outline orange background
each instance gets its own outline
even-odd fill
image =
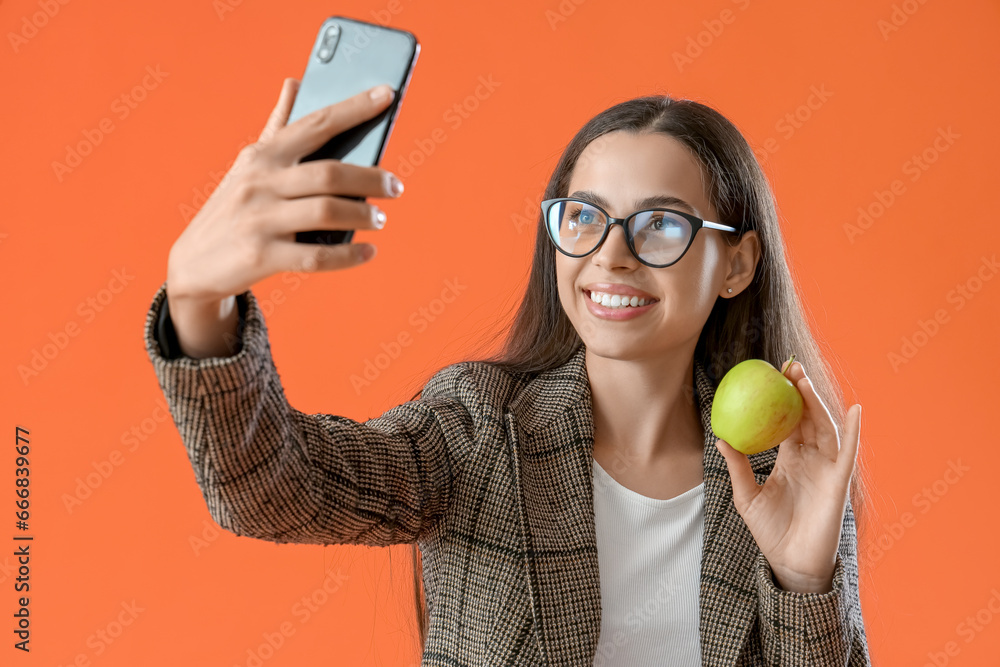
[[[187,223],[181,207],[195,205],[197,189],[210,191],[242,145],[257,138],[286,76],[300,77],[319,24],[336,13],[408,29],[418,36],[423,50],[382,165],[402,175],[407,191],[399,201],[380,200],[389,217],[386,230],[358,232],[358,239],[378,243],[378,257],[355,270],[307,276],[294,289],[278,275],[254,287],[257,298],[281,297],[267,315],[273,352],[289,399],[297,409],[366,419],[408,399],[435,369],[462,357],[517,304],[529,268],[537,201],[562,149],[585,120],[613,103],[652,91],[699,99],[731,118],[761,154],[776,194],[793,270],[821,341],[832,353],[849,401],[864,404],[861,456],[872,476],[870,524],[862,533],[862,603],[875,665],[992,664],[1000,652],[996,418],[1000,281],[989,267],[1000,238],[995,214],[1000,10],[996,1],[820,3],[735,1],[668,3],[562,0],[481,4],[463,1],[275,2],[228,0],[166,3],[6,0],[0,6],[4,147],[0,253],[7,318],[3,331],[3,428],[8,432],[0,476],[1,553],[13,553],[14,426],[31,431],[31,654],[12,650],[13,556],[0,556],[3,664],[70,665],[81,654],[95,665],[244,665],[268,635],[289,621],[295,631],[263,665],[405,665],[418,663],[408,549],[279,545],[215,531],[176,429],[161,408],[162,396],[142,344],[142,328],[152,295],[165,277],[168,250]],[[349,379],[403,331],[414,340],[368,387],[356,392]],[[52,165],[108,119],[114,126],[72,172],[57,178]],[[439,296],[449,278],[468,287],[424,330],[418,331],[409,317]],[[320,589],[326,569],[343,576],[340,588],[304,621],[293,605]],[[78,328],[38,374],[23,379],[18,369],[74,323]],[[165,75],[123,119],[115,100],[142,82],[149,66]],[[117,452],[118,462],[86,499],[68,509],[64,499]],[[863,209],[888,198],[898,179],[894,201],[853,241],[846,231]],[[95,639],[132,602],[142,610],[110,645]],[[98,313],[85,303],[107,292],[116,270],[132,278]],[[889,355],[902,353],[905,339],[919,344],[913,357],[895,368]],[[469,244],[470,231],[489,226],[492,242]],[[457,104],[470,109],[458,127],[445,114]],[[474,100],[481,78],[496,82],[495,90]],[[927,170],[913,171],[912,157],[927,152]],[[934,335],[913,337],[938,314]],[[674,56],[690,48],[694,58],[678,66]],[[950,127],[954,141],[933,142]]]

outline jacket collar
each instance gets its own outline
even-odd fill
[[[599,636],[601,612],[600,583],[593,499],[593,423],[590,385],[585,362],[585,348],[582,344],[566,364],[536,376],[523,387],[504,412],[514,462],[521,522],[520,528],[536,633],[545,662],[550,666],[593,664]],[[703,542],[699,599],[699,625],[703,665],[734,665],[756,615],[757,595],[751,565],[758,547],[733,505],[731,482],[724,458],[717,450],[709,419],[715,388],[699,361],[695,360],[694,391],[705,435],[703,464],[705,489]],[[758,483],[762,483],[773,466],[777,448],[749,456]]]

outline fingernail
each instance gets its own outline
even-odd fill
[[[374,220],[373,218],[374,225],[378,228],[382,228],[386,221],[386,214],[381,210],[377,208],[373,209],[374,215]]]
[[[404,191],[404,187],[400,180],[394,175],[390,175],[390,191],[393,197],[398,197]]]
[[[359,245],[355,246],[357,250],[356,251],[360,257],[362,261],[366,261],[372,258],[375,254],[375,247],[371,245],[365,244],[367,245]]]
[[[381,84],[370,91],[370,97],[373,102],[378,103],[384,102],[391,98],[394,92],[387,84]]]

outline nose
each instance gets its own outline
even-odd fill
[[[611,228],[601,245],[592,253],[592,261],[599,266],[610,268],[618,266],[633,267],[639,263],[628,247],[624,229],[621,224],[614,224]]]

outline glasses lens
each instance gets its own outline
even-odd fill
[[[629,226],[637,254],[645,261],[658,265],[670,264],[679,258],[688,244],[692,233],[692,225],[685,217],[668,211],[646,211],[638,214],[629,221]]]
[[[607,220],[601,211],[583,201],[559,201],[549,208],[547,218],[547,229],[552,240],[565,252],[575,255],[583,255],[594,249],[603,235]]]

